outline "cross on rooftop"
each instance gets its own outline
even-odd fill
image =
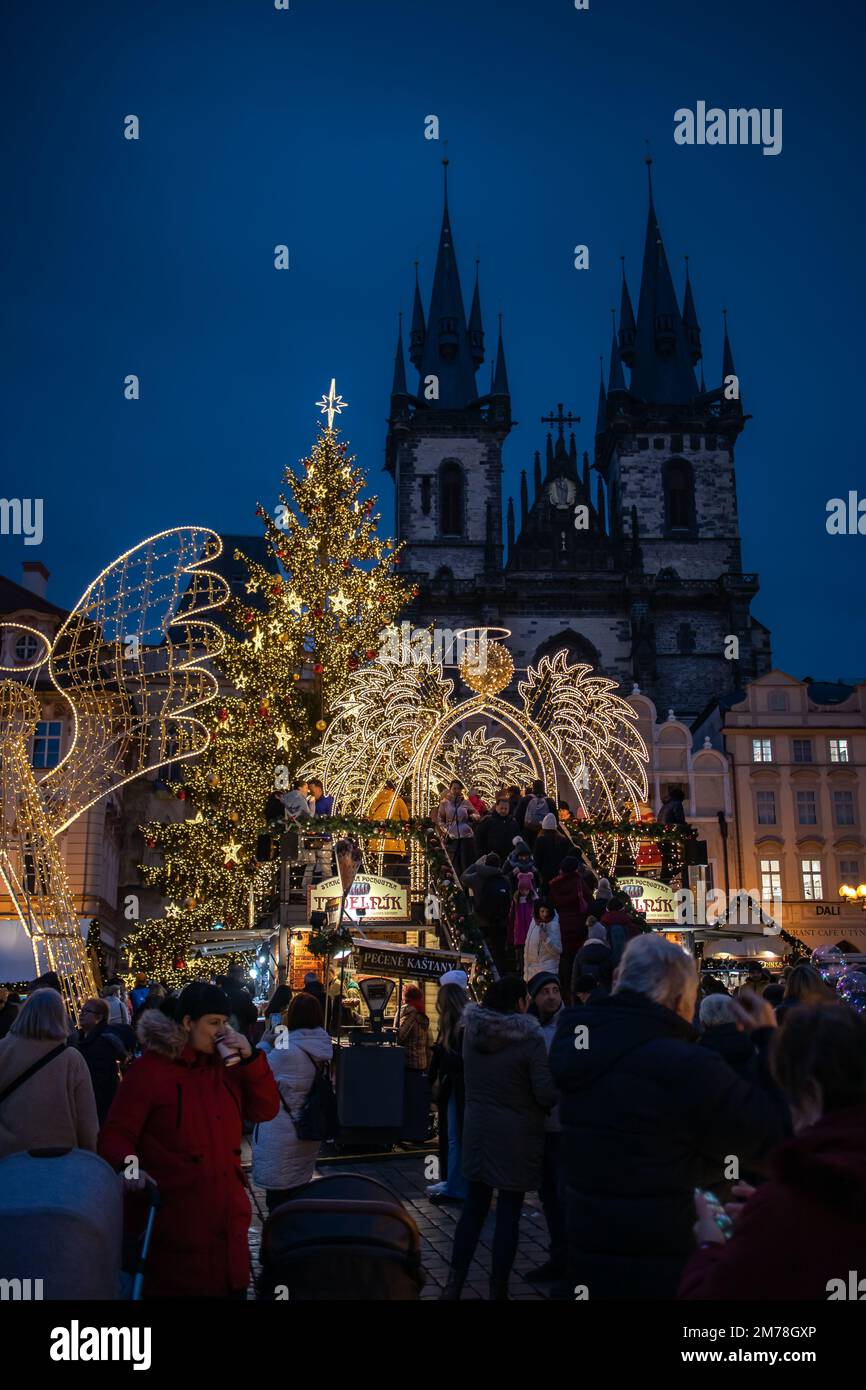
[[[541,423],[558,424],[559,435],[562,436],[564,431],[564,426],[567,425],[571,428],[576,424],[581,423],[581,417],[574,415],[569,411],[567,415],[563,414],[563,403],[558,403],[556,416],[552,413],[546,417],[541,417]]]

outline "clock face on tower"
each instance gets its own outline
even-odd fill
[[[554,479],[550,484],[548,490],[548,498],[552,506],[556,508],[566,509],[573,505],[576,495],[576,488],[574,482],[567,478],[561,476]]]

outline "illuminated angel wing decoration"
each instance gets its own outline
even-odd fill
[[[447,784],[456,778],[467,788],[477,787],[483,800],[491,804],[498,791],[510,785],[524,786],[536,775],[521,750],[515,748],[499,737],[488,738],[485,729],[480,727],[464,733],[462,738],[454,738],[450,746],[442,754],[436,765],[436,783]]]
[[[214,698],[217,678],[200,664],[223,648],[222,632],[203,616],[228,600],[228,585],[221,576],[201,567],[221,553],[221,541],[214,531],[189,526],[163,532],[122,555],[91,584],[49,647],[44,635],[16,624],[5,624],[32,638],[33,659],[12,668],[16,679],[0,680],[0,884],[32,945],[35,973],[56,969],[70,1009],[77,1015],[82,1000],[94,992],[94,980],[57,837],[108,791],[165,762],[193,757],[207,744],[206,727],[190,713]],[[64,758],[37,783],[31,763],[30,747],[41,712],[40,702],[25,682],[46,670],[60,702],[72,712],[72,739]]]
[[[526,680],[519,683],[518,691],[526,718],[541,730],[571,776],[580,804],[589,816],[618,818],[627,806],[637,816],[637,803],[646,797],[648,752],[636,725],[636,714],[623,698],[610,693],[618,687],[614,680],[592,674],[592,668],[586,664],[568,665],[567,653],[561,650],[552,657],[544,656],[537,668],[529,667]]]
[[[454,682],[443,677],[441,664],[426,662],[404,666],[382,661],[358,670],[332,705],[332,721],[322,741],[312,753],[300,775],[321,775],[328,793],[334,796],[335,811],[364,817],[374,796],[385,780],[391,780],[410,803],[411,814],[425,814],[428,808],[412,807],[406,770],[419,745],[449,709]]]
[[[199,527],[183,527],[160,533],[123,554],[90,585],[56,636],[48,663],[51,680],[70,705],[74,718],[73,739],[65,757],[41,782],[49,817],[59,834],[108,791],[166,763],[194,757],[204,749],[208,737],[205,725],[191,714],[217,694],[217,678],[200,663],[223,650],[224,638],[215,623],[203,617],[226,602],[230,594],[224,577],[201,566],[219,556],[223,547],[217,533]]]

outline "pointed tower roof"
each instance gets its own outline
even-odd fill
[[[426,327],[418,274],[418,262],[415,261],[415,282],[410,340],[410,359],[415,368],[420,368],[426,334]]]
[[[635,351],[631,382],[631,394],[646,402],[656,404],[685,403],[694,398],[698,392],[686,330],[679,308],[654,205],[651,172],[652,159],[648,158],[649,204],[635,340]]]
[[[622,282],[621,291],[619,337],[619,346],[622,359],[627,366],[632,367],[634,360],[634,348],[636,332],[636,326],[632,303],[626,279],[624,265],[625,256],[621,256],[621,265]]]
[[[468,327],[472,356],[477,368],[484,360],[484,336],[480,302],[479,275],[479,262],[476,258],[476,275]]]
[[[442,160],[445,172],[444,207],[425,338],[419,369],[422,379],[434,375],[438,380],[438,398],[429,404],[440,409],[462,409],[478,401],[475,379],[476,364],[470,344],[447,198],[447,172],[448,158]]]
[[[403,316],[401,311],[399,315],[398,339],[395,357],[394,372],[392,390],[392,396],[408,395],[405,368],[405,363],[402,333],[402,324]]]
[[[725,388],[724,383],[729,377],[737,375],[728,333],[727,320],[727,309],[723,309],[724,329],[722,371],[722,394],[721,409],[730,413],[742,413],[743,409],[742,400],[740,395],[733,399],[727,399],[724,394]]]
[[[606,428],[607,423],[606,416],[606,397],[604,381],[603,362],[603,357],[599,355],[600,371],[599,391],[596,424],[596,435],[602,434]]]
[[[688,340],[692,364],[696,365],[702,355],[700,327],[696,311],[689,273],[689,257],[685,256],[686,275],[682,317]]]
[[[499,313],[499,327],[498,342],[492,390],[493,395],[510,395],[509,388],[503,340],[502,321],[502,314]]]
[[[614,309],[611,309],[612,327],[612,336],[608,390],[608,395],[617,392],[623,392],[627,390],[625,380],[617,337]]]

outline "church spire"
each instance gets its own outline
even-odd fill
[[[689,257],[685,255],[686,275],[683,308],[683,321],[686,331],[693,366],[702,358],[701,336],[689,274]]]
[[[648,156],[649,204],[636,329],[634,363],[631,380],[631,394],[648,403],[659,404],[685,404],[695,397],[698,391],[687,333],[679,308],[654,205],[651,170],[652,160]]]
[[[626,279],[624,265],[625,256],[621,256],[621,272],[622,278],[620,312],[619,339],[620,356],[627,367],[632,367],[634,362],[634,350],[636,329],[634,313]]]
[[[476,269],[475,282],[469,320],[469,332],[470,348],[476,367],[480,366],[484,360],[484,336],[480,302],[479,277],[479,262],[476,258]]]
[[[728,333],[727,320],[727,309],[723,309],[724,329],[722,371],[722,391],[721,410],[730,414],[742,413],[743,409],[742,402],[739,392],[739,383]],[[734,398],[725,394],[735,388],[730,378],[735,378],[737,394]]]
[[[601,435],[605,431],[607,423],[606,414],[606,397],[604,381],[603,362],[603,358],[600,354],[599,360],[600,366],[599,394],[598,399],[596,426],[596,436]]]
[[[416,369],[420,369],[426,335],[425,321],[418,274],[418,262],[415,261],[415,283],[413,309],[410,338],[410,360]]]
[[[507,508],[507,540],[509,559],[514,549],[515,539],[515,516],[513,498],[509,497]],[[525,470],[522,475],[525,482]]]
[[[626,386],[617,338],[614,310],[611,308],[612,328],[612,336],[608,390],[609,395],[615,392],[626,392]]]
[[[499,313],[499,327],[498,342],[492,391],[492,395],[506,396],[510,394],[507,374],[502,327],[502,314]]]
[[[462,409],[475,404],[478,398],[475,377],[477,363],[470,343],[448,205],[447,158],[443,161],[445,172],[444,207],[423,352],[419,368],[422,379],[435,378],[438,394],[429,398],[432,406],[442,409]]]
[[[392,396],[404,396],[408,394],[407,389],[404,352],[402,333],[402,324],[403,316],[401,311],[399,315],[398,339],[395,357],[394,372],[392,390]]]
[[[521,523],[521,530],[525,527],[528,515],[529,506],[528,501],[528,486],[526,470],[522,468],[520,482],[520,501]]]

